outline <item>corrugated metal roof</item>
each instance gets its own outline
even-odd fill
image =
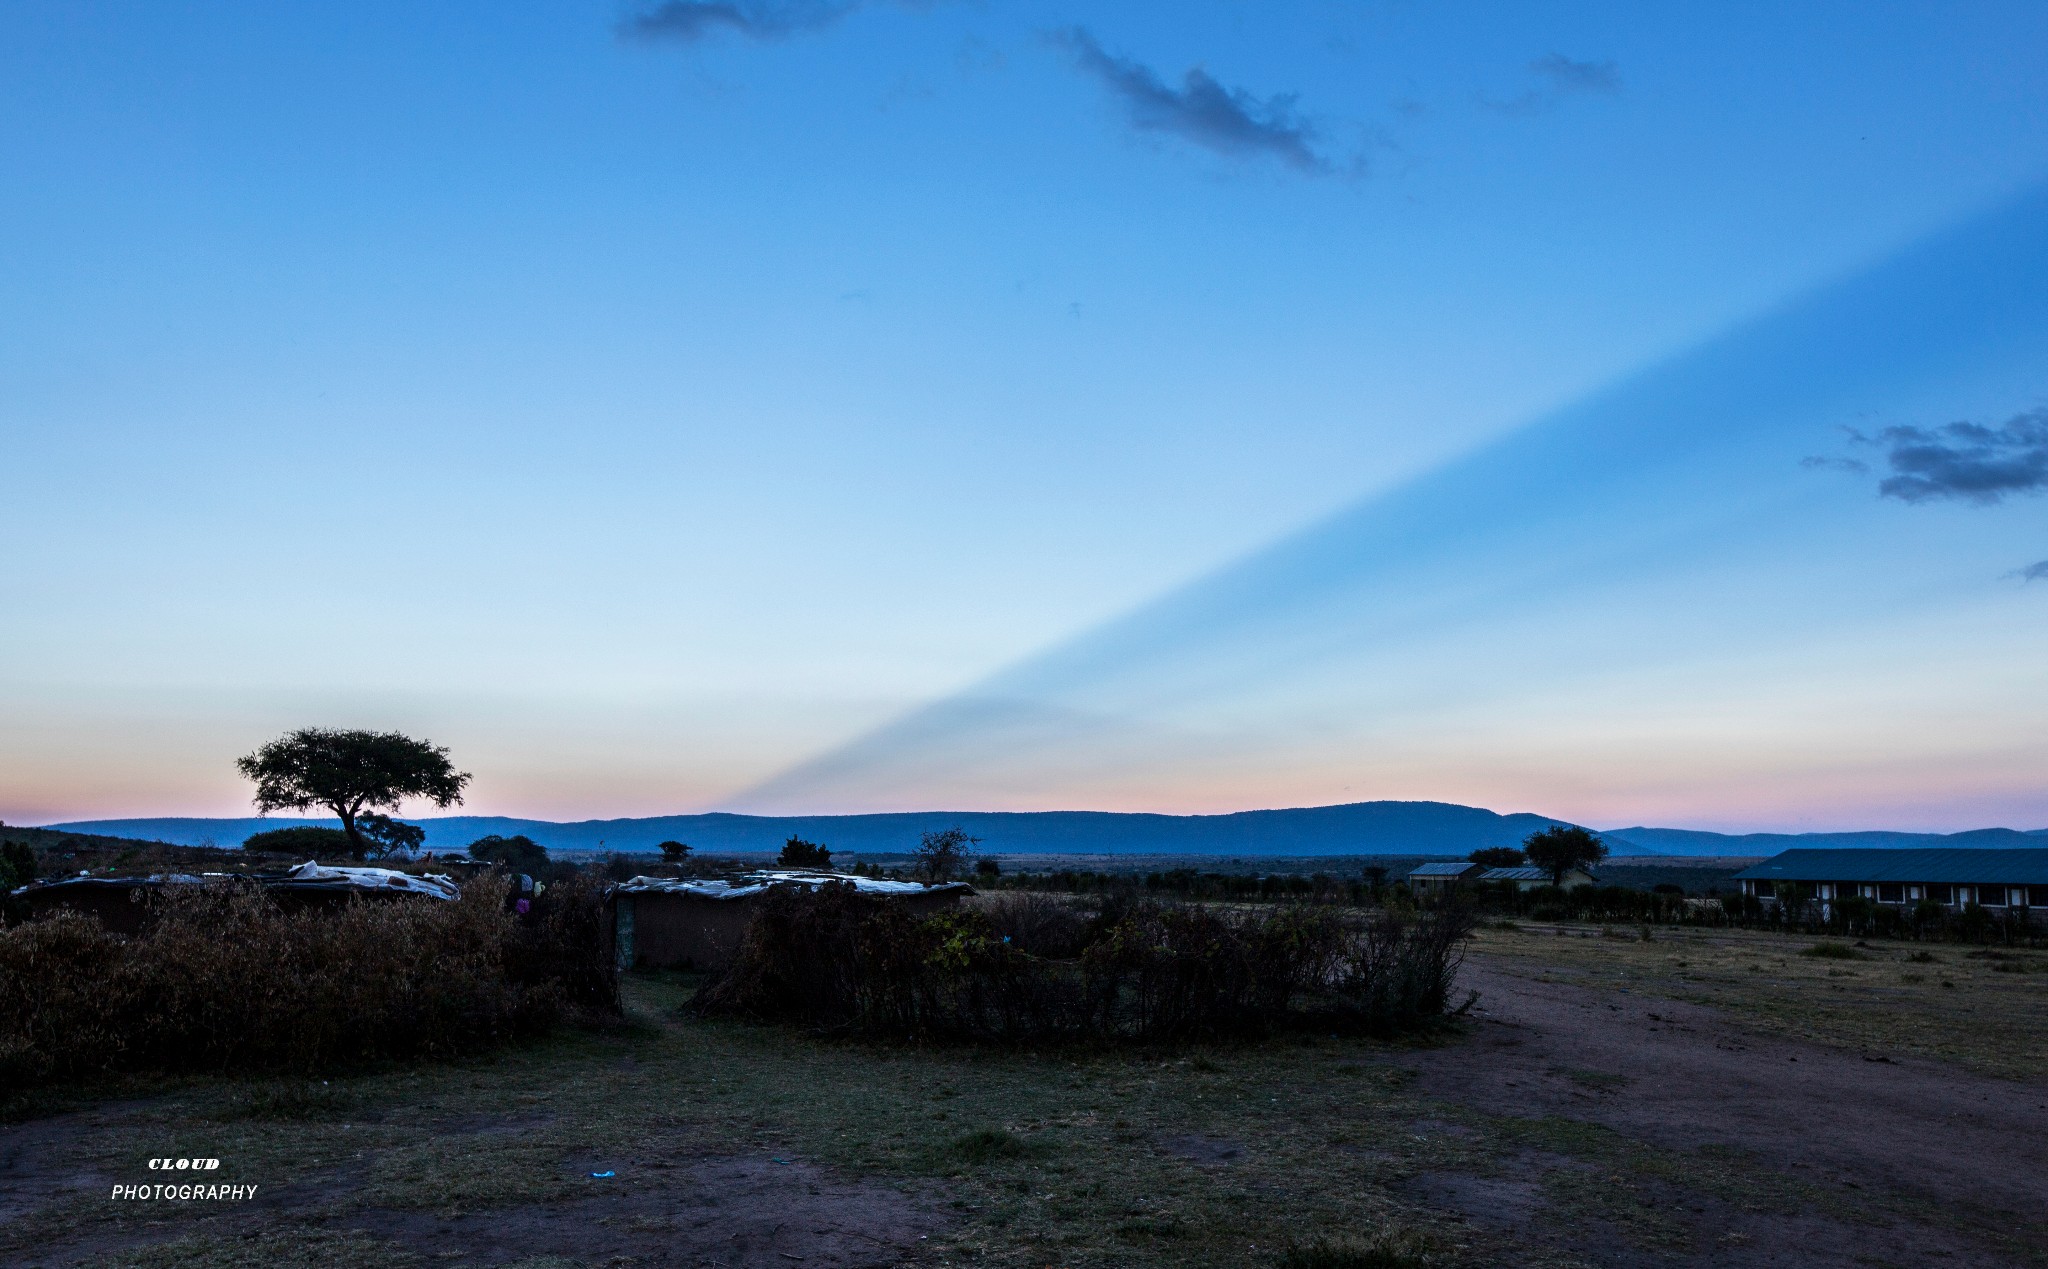
[[[1454,878],[1463,877],[1483,866],[1467,861],[1423,863],[1410,871],[1408,877],[1447,877]]]
[[[1791,849],[1735,875],[1737,880],[1936,883],[1945,884],[2007,884],[2048,885],[2048,849],[2021,848],[1841,849]]]
[[[1507,868],[1490,868],[1477,879],[1485,882],[1522,881],[1550,881],[1550,874],[1547,869],[1529,866]],[[1583,873],[1583,869],[1569,869],[1569,873]]]

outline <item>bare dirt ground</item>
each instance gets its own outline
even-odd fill
[[[571,1033],[471,1062],[411,1065],[325,1080],[199,1078],[75,1090],[0,1128],[0,1266],[278,1266],[915,1266],[1008,1269],[1314,1265],[1398,1269],[1510,1265],[1544,1269],[2048,1266],[2048,1074],[2038,1058],[2048,1026],[2048,978],[2039,956],[1884,945],[1846,959],[1803,956],[1812,940],[1723,931],[1494,930],[1481,932],[1464,977],[1483,999],[1453,1036],[1395,1044],[1311,1034],[1165,1050],[1024,1053],[825,1042],[783,1029],[707,1022],[676,1014],[689,982],[641,975],[627,983],[632,1025],[601,1033]],[[150,1155],[220,1156],[219,1181],[262,1185],[254,1202],[212,1205],[110,1202],[111,1185],[163,1180],[144,1168]]]
[[[0,1128],[0,1263],[25,1269],[85,1263],[134,1265],[314,1263],[355,1264],[722,1266],[735,1269],[804,1265],[848,1269],[901,1265],[946,1223],[927,1200],[899,1187],[851,1178],[803,1160],[778,1155],[646,1155],[603,1169],[592,1159],[563,1159],[559,1168],[586,1196],[468,1210],[362,1205],[362,1169],[346,1169],[260,1187],[251,1203],[127,1203],[121,1216],[76,1227],[68,1236],[17,1239],[11,1221],[49,1203],[104,1200],[114,1184],[191,1177],[67,1166],[67,1150],[100,1116],[70,1115]],[[521,1130],[520,1116],[474,1118],[443,1139],[460,1154],[463,1137],[485,1138]],[[230,1254],[246,1243],[246,1257]]]
[[[1575,1249],[1598,1265],[1644,1264],[1917,1265],[1950,1260],[2006,1264],[2017,1243],[2042,1247],[2048,1235],[2041,1202],[2048,1193],[2048,1080],[2012,1082],[1922,1058],[1832,1047],[1759,1033],[1722,1011],[1657,996],[1543,981],[1540,968],[1524,960],[1478,956],[1468,962],[1465,983],[1483,996],[1468,1039],[1412,1063],[1416,1093],[1491,1115],[1586,1122],[1668,1151],[1738,1162],[1746,1173],[1788,1175],[1810,1196],[1800,1211],[1750,1216],[1682,1176],[1610,1177],[1607,1183],[1637,1186],[1649,1205],[1697,1232],[1695,1257],[1583,1242]],[[1529,1185],[1447,1174],[1419,1179],[1415,1192],[1485,1223],[1521,1225],[1541,1207],[1541,1196]]]

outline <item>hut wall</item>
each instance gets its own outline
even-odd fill
[[[722,967],[737,950],[754,907],[748,899],[721,900],[688,895],[644,892],[623,897],[631,900],[631,954],[633,967],[647,969],[676,968],[716,969]]]
[[[756,897],[715,899],[689,895],[649,891],[620,895],[618,926],[621,957],[630,956],[632,969],[692,968],[709,971],[723,968],[737,951],[755,910]],[[921,917],[956,906],[965,892],[955,890],[912,895],[890,896],[888,902],[899,903]]]
[[[29,920],[63,908],[98,916],[104,929],[114,933],[133,934],[142,930],[150,913],[152,895],[146,887],[95,886],[64,886],[38,891],[32,891],[25,897]]]

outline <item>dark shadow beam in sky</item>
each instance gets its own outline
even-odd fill
[[[1257,695],[1262,684],[1345,658],[1351,674],[1376,647],[1484,623],[1523,599],[1707,548],[1768,513],[1812,499],[1826,480],[1801,460],[1863,414],[1985,374],[2048,367],[2048,193],[2037,190],[1899,252],[1884,262],[1797,299],[1391,491],[1376,496],[1109,622],[779,775],[731,800],[735,807],[758,810],[911,804],[942,795],[950,771],[994,773],[1064,747],[1102,752],[1197,703]]]

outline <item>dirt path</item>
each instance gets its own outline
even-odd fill
[[[1471,1039],[1417,1061],[1417,1092],[1491,1114],[1584,1120],[1669,1150],[1739,1159],[1877,1213],[1884,1227],[1841,1217],[1816,1203],[1811,1217],[1773,1224],[1745,1219],[1695,1195],[1673,1194],[1672,1207],[1697,1219],[1756,1230],[1721,1246],[1704,1264],[1920,1264],[1956,1256],[1987,1264],[1985,1243],[1957,1232],[1959,1227],[2042,1245],[2048,1234],[2048,1080],[2015,1084],[1925,1060],[1839,1050],[1753,1033],[1717,1011],[1651,996],[1537,981],[1518,963],[1474,957],[1464,981],[1482,994]],[[1672,1263],[1589,1249],[1596,1264]]]
[[[0,1126],[0,1264],[30,1269],[81,1264],[167,1242],[178,1250],[157,1254],[160,1262],[246,1265],[249,1256],[232,1254],[237,1243],[264,1235],[292,1248],[298,1239],[329,1239],[323,1250],[293,1250],[289,1263],[502,1265],[550,1256],[586,1263],[759,1269],[800,1263],[837,1269],[883,1269],[915,1260],[925,1239],[946,1227],[930,1198],[873,1180],[846,1177],[803,1160],[775,1155],[683,1155],[641,1158],[615,1178],[590,1181],[588,1198],[503,1206],[471,1214],[353,1204],[362,1176],[342,1173],[266,1187],[248,1204],[134,1203],[52,1238],[23,1228],[20,1219],[51,1202],[102,1206],[112,1182],[139,1180],[67,1165],[67,1144],[105,1112]],[[502,1121],[481,1118],[461,1127],[472,1136],[501,1129]],[[565,1159],[560,1166],[574,1176],[587,1176],[588,1160]]]

